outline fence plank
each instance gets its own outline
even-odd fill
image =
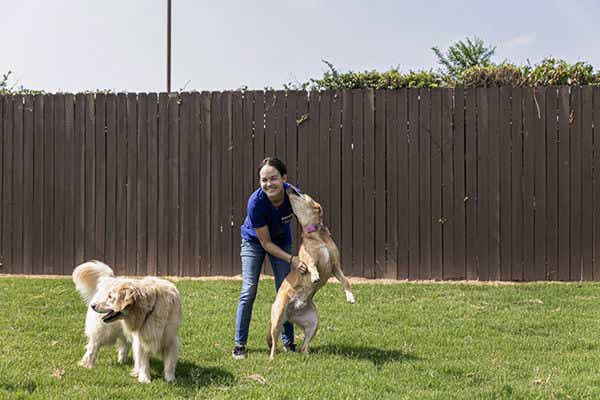
[[[593,180],[593,202],[595,205],[600,204],[600,132],[600,87],[594,87],[592,96],[593,108],[593,142],[594,146],[593,159],[593,169],[594,173]],[[595,206],[594,209],[593,232],[593,261],[593,279],[600,280],[600,207]]]
[[[559,268],[559,279],[565,281],[570,280],[570,202],[570,156],[569,149],[570,145],[569,124],[570,103],[568,87],[561,87],[559,90],[559,161],[559,194],[558,205],[560,209],[558,226],[559,232],[559,260],[558,264]]]
[[[524,132],[523,137],[524,156],[523,173],[523,200],[524,204],[523,209],[524,231],[524,280],[530,281],[535,279],[535,243],[534,239],[535,231],[534,225],[535,211],[535,145],[536,141],[535,130],[535,120],[537,117],[537,111],[534,100],[532,88],[526,88],[523,93]]]
[[[581,200],[581,242],[582,274],[581,279],[586,280],[593,280],[593,187],[592,164],[593,166],[592,153],[593,146],[592,135],[592,86],[586,86],[581,89],[582,110],[581,108],[581,190],[582,199]]]
[[[54,183],[54,114],[55,96],[51,95],[45,98],[44,111],[44,190],[43,201],[44,205],[43,214],[43,262],[45,274],[55,274],[58,270],[54,264],[54,257],[56,245],[53,228],[55,222],[54,217],[54,192],[55,188]],[[86,196],[88,192],[93,193],[94,187],[90,184],[86,189]],[[88,108],[87,112],[88,118],[93,116],[93,109]],[[93,156],[86,167],[93,168]],[[93,230],[90,228],[88,234],[93,237]],[[90,133],[90,140],[93,140],[94,135]],[[93,211],[93,201],[90,207]]]
[[[352,94],[353,98],[352,148],[353,156],[352,161],[353,191],[352,195],[353,201],[353,243],[365,243],[365,237],[364,233],[365,227],[364,208],[363,173],[364,152],[363,143],[364,137],[363,130],[364,92],[359,90],[353,90]],[[364,246],[353,246],[353,270],[356,275],[363,276],[364,272]]]
[[[75,98],[74,155],[74,165],[73,174],[75,199],[74,197],[75,230],[74,234],[75,238],[75,262],[74,266],[82,263],[85,259],[85,218],[86,214],[85,191],[85,168],[86,164],[85,133],[86,95],[82,94],[77,94]],[[43,155],[42,149],[43,143],[42,133],[43,127],[43,110],[44,96],[37,96],[35,104],[36,156],[36,160],[40,160]],[[36,192],[34,195],[36,203],[38,198],[38,188],[42,188],[41,173],[36,164]],[[40,262],[35,265],[41,265],[41,242],[39,249]],[[41,211],[39,217],[40,222],[37,226],[41,226]],[[34,246],[38,249],[37,242]]]
[[[315,143],[317,147],[314,151],[312,162],[320,164],[327,163],[327,167],[321,167],[318,186],[317,188],[319,196],[317,200],[322,206],[324,211],[323,216],[324,224],[329,227],[331,226],[330,222],[332,209],[331,211],[329,196],[331,169],[329,168],[330,152],[329,134],[332,94],[328,91],[320,94],[319,109],[319,122],[318,141]]]
[[[211,211],[211,191],[206,189],[212,187],[211,176],[211,167],[213,160],[211,152],[212,144],[212,140],[211,95],[207,92],[203,92],[200,96],[201,150],[206,156],[200,160],[200,180],[199,184],[200,190],[199,196],[201,205],[198,225],[200,225],[198,250],[200,269],[200,275],[209,275],[212,273],[211,254],[211,234],[212,230]]]
[[[148,207],[147,214],[148,218],[147,225],[147,270],[149,275],[156,275],[158,270],[158,209],[159,178],[158,161],[159,154],[158,145],[158,98],[156,93],[149,93],[147,97],[147,115],[146,119],[147,129],[147,177]]]
[[[190,251],[192,247],[190,239],[191,233],[191,218],[190,207],[192,184],[190,180],[191,168],[190,163],[192,147],[190,132],[190,110],[191,106],[189,93],[182,93],[178,95],[179,111],[179,144],[178,148],[179,158],[178,176],[179,182],[179,194],[178,209],[179,227],[178,234],[179,238],[178,245],[179,245],[178,252],[180,257],[179,266],[179,274],[182,276],[189,276],[191,257]]]
[[[222,145],[221,122],[221,114],[222,110],[221,105],[221,93],[212,93],[211,100],[211,158],[213,162],[211,165],[211,186],[211,230],[210,234],[211,242],[211,274],[219,275],[223,274],[222,265],[223,254],[220,251],[220,242],[222,239],[221,220],[220,220],[222,204],[219,189],[222,184],[219,180],[221,168],[221,149]]]
[[[127,234],[126,269],[128,274],[138,275],[137,266],[137,195],[138,161],[137,142],[138,138],[137,125],[137,99],[135,94],[129,93],[127,96],[127,105],[126,109],[127,115],[127,171],[126,178],[127,186],[126,190],[127,196],[127,210],[126,214]],[[172,222],[172,216],[168,219]]]
[[[499,141],[499,159],[500,207],[500,274],[497,278],[504,281],[511,279],[512,232],[512,228],[511,185],[511,92],[510,88],[502,87],[499,92],[500,98],[499,108],[500,112]]]
[[[453,151],[454,189],[454,216],[453,220],[454,228],[453,232],[454,248],[454,261],[451,266],[451,273],[448,277],[452,279],[464,279],[467,277],[466,270],[466,208],[465,197],[466,197],[465,184],[465,93],[463,88],[456,88],[454,99]]]
[[[280,106],[281,102],[275,91],[266,91],[265,94],[265,136],[265,150],[264,157],[281,157],[276,151],[276,137],[277,133],[276,129],[277,119],[279,118]]]
[[[546,279],[546,239],[547,225],[546,221],[547,215],[546,168],[546,159],[547,155],[545,131],[546,119],[546,115],[544,111],[546,107],[545,100],[545,88],[535,88],[533,93],[536,113],[534,117],[535,167],[534,197],[535,201],[534,206],[535,210],[534,255],[535,263],[533,276],[534,280],[541,280]]]
[[[134,186],[136,190],[135,202],[136,212],[136,275],[148,275],[148,189],[148,140],[148,97],[146,93],[139,93],[137,96],[137,141],[131,144],[136,147],[137,159],[137,175],[134,177],[136,182]],[[181,149],[183,154],[188,149],[182,146]]]
[[[341,194],[342,198],[341,207],[341,248],[342,266],[346,274],[356,276],[353,264],[352,244],[353,240],[352,234],[353,220],[353,174],[352,169],[353,165],[352,132],[353,112],[354,108],[353,103],[353,93],[347,89],[342,92],[342,102],[343,104],[342,117],[343,124],[341,134]],[[301,174],[300,164],[301,154],[300,141],[299,143],[299,174]]]
[[[13,121],[13,183],[12,181],[13,200],[10,214],[12,218],[11,226],[12,244],[12,273],[23,273],[23,231],[24,210],[23,206],[24,198],[24,193],[23,189],[24,185],[23,144],[23,95],[18,95],[12,97],[13,105],[13,113],[12,117]],[[57,239],[59,246],[62,238]],[[62,229],[62,221],[60,221],[61,227],[57,229]],[[61,273],[60,269],[56,272]]]
[[[395,95],[397,107],[393,112],[397,114],[397,125],[398,129],[395,135],[397,139],[398,159],[396,164],[398,169],[398,179],[397,187],[399,192],[397,202],[392,204],[392,208],[397,206],[397,213],[398,217],[396,253],[397,261],[397,266],[396,277],[399,279],[408,279],[409,274],[410,238],[409,229],[410,191],[409,170],[411,162],[409,149],[410,143],[409,128],[408,124],[409,118],[409,112],[408,107],[409,101],[407,89],[400,89],[397,95]]]
[[[94,190],[95,200],[94,226],[95,228],[93,250],[93,258],[101,260],[106,260],[105,244],[106,234],[106,169],[106,155],[105,117],[106,111],[106,95],[101,93],[95,94],[95,112],[94,116],[95,146],[95,192]]]
[[[367,89],[363,98],[363,119],[364,117],[363,128],[363,185],[364,217],[364,241],[363,276],[369,278],[375,278],[374,260],[375,256],[375,226],[374,193],[375,189],[374,160],[374,146],[375,124],[374,111],[375,106],[373,89]]]
[[[408,268],[407,279],[420,279],[421,262],[420,241],[419,233],[420,213],[420,181],[422,174],[420,167],[419,149],[420,143],[419,120],[419,91],[413,90],[408,92],[408,136],[409,184],[408,188],[409,198],[408,230],[409,234],[408,241],[409,245]]]
[[[466,188],[466,194],[464,199],[466,211],[466,278],[471,280],[479,278],[477,258],[478,253],[477,218],[477,212],[479,200],[477,190],[478,163],[477,162],[477,117],[476,113],[477,99],[477,93],[476,89],[468,89],[466,99],[465,150]]]
[[[386,169],[385,206],[386,228],[385,255],[385,265],[381,276],[386,279],[396,279],[398,275],[399,230],[403,229],[399,222],[399,200],[400,192],[399,181],[400,169],[399,167],[402,156],[399,151],[400,129],[400,121],[398,109],[398,92],[388,90],[384,92],[385,98],[385,149]]]
[[[199,93],[196,92],[189,95],[186,101],[188,102],[187,111],[189,114],[189,153],[188,157],[189,175],[189,181],[186,185],[185,189],[188,193],[188,198],[189,218],[182,223],[188,224],[189,228],[187,244],[187,264],[188,270],[184,273],[188,276],[199,276],[201,269],[200,261],[201,261],[199,248],[200,232],[203,228],[200,224],[200,219],[199,217],[201,208],[208,205],[200,205],[200,192],[205,192],[207,187],[200,184],[201,176],[203,172],[201,169],[201,158],[206,158],[206,153],[202,145],[201,106]],[[242,171],[239,172],[240,177],[244,177]],[[238,190],[242,191],[242,186],[240,185]]]
[[[75,203],[73,172],[75,168],[75,155],[74,126],[75,120],[74,116],[75,106],[75,96],[68,93],[65,97],[64,153],[64,222],[63,251],[63,274],[67,275],[72,273],[73,268],[77,265],[75,259],[74,217]]]
[[[1,261],[4,273],[11,273],[17,269],[13,266],[12,242],[13,238],[12,231],[12,217],[13,191],[12,182],[14,170],[13,159],[13,102],[11,96],[3,96],[2,99],[3,114],[2,127],[3,138],[2,142],[3,146],[2,169],[2,210],[3,214],[2,223],[2,239],[0,245],[0,254],[3,256]],[[45,266],[44,271],[47,271]]]
[[[342,177],[341,157],[342,147],[341,135],[342,102],[341,92],[335,91],[332,96],[331,114],[330,123],[330,155],[329,159],[330,181],[328,189],[330,193],[329,213],[330,217],[330,226],[333,237],[338,246],[342,243],[338,240],[341,238],[342,222],[342,218],[341,209],[343,200],[342,195],[341,181]]]
[[[546,258],[547,263],[546,278],[550,280],[556,280],[558,277],[558,251],[559,247],[558,240],[558,220],[559,216],[558,207],[558,173],[559,169],[558,150],[559,143],[557,119],[558,106],[557,87],[548,87],[546,91],[546,134],[547,162],[546,166],[547,174],[547,185],[546,189],[547,199]]]
[[[523,184],[522,180],[523,174],[523,125],[522,121],[523,113],[522,109],[523,93],[523,88],[514,88],[512,91],[511,117],[512,116],[511,136],[512,148],[511,158],[512,176],[512,194],[511,198],[512,212],[512,239],[513,239],[511,263],[511,280],[524,280],[524,267],[523,262],[524,258],[523,243]]]
[[[500,184],[499,171],[499,135],[500,113],[499,90],[496,86],[488,89],[489,106],[488,110],[489,156],[489,172],[487,186],[488,190],[489,224],[489,244],[488,251],[489,253],[488,280],[496,280],[500,279],[500,197],[499,188]]]
[[[374,265],[375,269],[373,278],[381,278],[385,277],[386,261],[385,257],[386,255],[385,247],[386,243],[386,223],[387,219],[386,210],[386,174],[385,168],[387,160],[385,156],[386,138],[386,91],[381,90],[376,92],[375,114],[375,129],[373,162],[375,187],[373,196],[375,217],[375,254]]]
[[[431,96],[430,127],[430,157],[431,179],[431,267],[431,273],[430,278],[438,280],[443,278],[443,227],[445,220],[445,216],[443,212],[442,195],[443,190],[442,165],[443,153],[442,130],[442,89],[431,89]]]
[[[180,191],[179,168],[180,170],[180,132],[179,125],[180,121],[179,112],[179,105],[180,101],[177,96],[169,95],[168,102],[168,168],[167,177],[168,181],[167,212],[168,218],[167,222],[168,230],[168,274],[172,276],[181,276],[181,270],[179,249],[180,231],[180,217],[179,213]]]
[[[431,124],[430,120],[431,112],[431,101],[429,89],[419,89],[419,95],[420,99],[419,104],[419,165],[421,177],[419,186],[420,228],[419,232],[420,252],[419,279],[431,279],[431,239],[432,235],[431,184]]]
[[[477,243],[478,249],[479,280],[487,280],[490,278],[489,235],[489,230],[490,226],[489,222],[490,176],[490,138],[488,92],[483,88],[477,88],[477,138],[478,170],[477,178],[478,190],[477,212],[478,230],[478,239]]]
[[[570,249],[571,259],[570,280],[578,280],[582,279],[581,263],[581,202],[581,146],[582,118],[581,87],[572,87],[571,90],[570,132],[570,156],[571,160],[570,165],[570,192],[571,196],[570,203],[571,209],[570,228],[571,242]]]
[[[34,125],[33,95],[24,95],[23,116],[23,205],[24,209],[23,228],[23,267],[22,272],[25,274],[33,274],[33,265],[32,261],[33,255],[34,232],[38,227],[33,223],[34,207]],[[69,213],[64,225],[72,232],[72,213]],[[67,126],[66,135],[72,134],[72,124],[70,131]],[[70,253],[72,256],[72,247]],[[67,201],[71,201],[70,197]],[[72,210],[72,207],[67,209]]]
[[[453,148],[455,140],[453,133],[452,121],[453,105],[453,91],[450,89],[443,89],[441,95],[441,133],[440,140],[442,152],[441,169],[441,199],[442,203],[441,218],[440,222],[442,231],[442,273],[439,279],[457,279],[456,271],[457,267],[455,259],[455,225],[460,223],[456,214],[454,187],[456,180],[454,166],[455,159],[454,158]],[[462,174],[462,165],[459,173]]]
[[[115,264],[117,274],[131,273],[127,265],[128,248],[134,245],[128,242],[128,231],[127,227],[128,215],[128,190],[127,186],[128,180],[128,151],[127,147],[128,133],[127,95],[120,92],[117,96],[117,167],[116,177],[117,227],[117,234]]]
[[[65,163],[66,159],[65,154],[65,94],[58,94],[56,98],[55,107],[55,127],[54,131],[55,137],[55,189],[54,194],[55,200],[55,225],[54,232],[56,243],[54,262],[57,269],[56,273],[63,274],[68,271],[64,264],[64,243],[65,199]]]
[[[220,268],[226,275],[233,275],[232,246],[232,211],[232,152],[231,154],[232,142],[231,97],[231,92],[224,92],[221,98],[222,115],[221,134],[221,169],[220,182],[226,185],[221,185],[221,204],[222,204],[220,217],[223,235],[221,243],[222,260],[222,264]]]
[[[232,197],[233,195],[232,215],[231,254],[231,272],[233,275],[241,273],[241,261],[239,256],[240,242],[240,230],[245,218],[246,211],[245,202],[247,198],[243,190],[244,178],[244,173],[250,171],[244,170],[243,163],[243,154],[244,150],[241,145],[243,142],[243,122],[242,118],[243,112],[243,101],[241,93],[235,91],[232,95],[232,151]],[[285,135],[285,130],[283,130],[281,135]]]
[[[105,125],[106,133],[106,223],[105,260],[108,265],[114,266],[116,263],[116,248],[117,226],[121,223],[117,219],[117,166],[118,162],[117,157],[117,97],[114,93],[106,95],[106,121]]]

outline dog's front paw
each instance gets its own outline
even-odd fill
[[[79,366],[89,369],[91,369],[93,366],[93,364],[89,362],[89,359],[85,357],[81,359],[78,364],[79,364]]]
[[[138,378],[138,382],[143,383],[147,383],[145,384],[151,383],[151,381],[150,377],[144,375],[140,375]]]
[[[349,292],[346,293],[347,300],[349,303],[354,304],[355,304],[356,301],[354,296],[353,293]]]
[[[130,376],[134,377],[138,377],[139,373],[137,369],[133,368],[130,373]]]
[[[173,374],[166,374],[164,378],[165,378],[165,381],[170,382],[175,382],[176,380],[175,375]]]

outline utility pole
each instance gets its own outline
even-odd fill
[[[167,6],[168,10],[167,11],[167,93],[171,93],[171,18],[172,0],[167,0]]]

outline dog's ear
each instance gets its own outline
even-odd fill
[[[311,207],[312,205],[313,209],[318,210],[320,216],[324,215],[323,214],[323,210],[320,204],[317,202],[313,200],[312,199]]]
[[[129,306],[134,304],[139,297],[140,293],[139,289],[133,285],[128,283],[124,285],[119,289],[119,297],[118,295],[119,300],[118,305],[121,311],[122,310]]]

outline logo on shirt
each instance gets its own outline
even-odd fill
[[[290,223],[292,219],[294,214],[293,213],[286,216],[284,216],[281,218],[281,222],[284,224],[288,224]]]

